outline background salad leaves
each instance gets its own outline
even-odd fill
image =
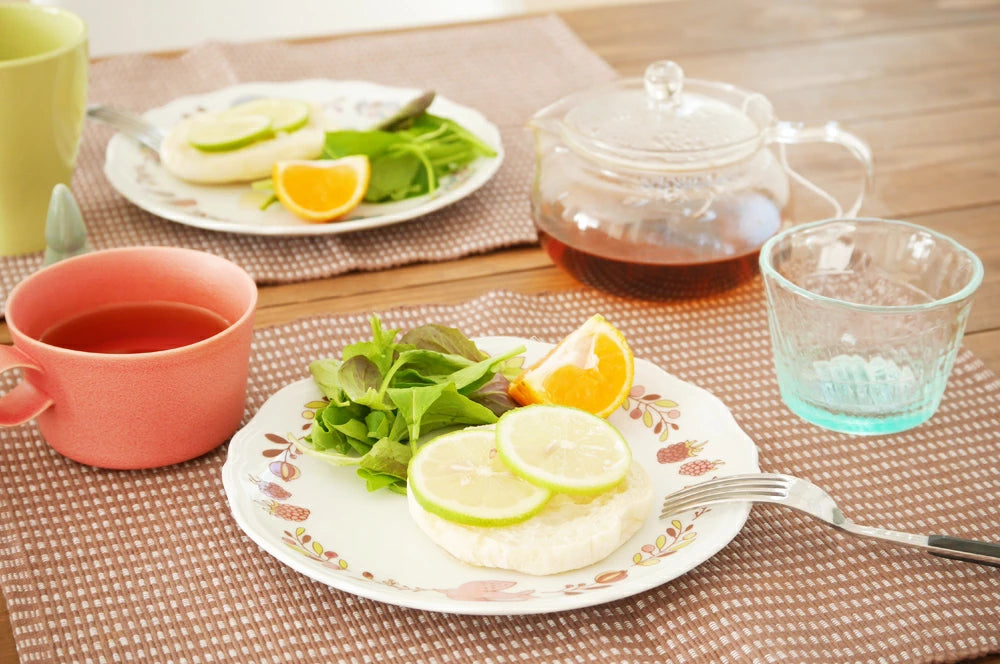
[[[459,124],[452,120],[424,112],[402,125],[391,129],[347,130],[326,132],[322,159],[335,159],[355,155],[366,155],[369,160],[371,172],[364,200],[370,203],[391,202],[433,193],[439,188],[441,178],[462,168],[480,157],[492,158],[496,156],[496,151]],[[251,187],[256,191],[273,192],[273,180],[269,178],[252,183]],[[259,206],[264,209],[277,202],[277,197],[272,194]]]
[[[454,121],[424,112],[416,117],[409,126],[394,131],[374,130],[365,131],[347,130],[326,133],[323,158],[334,159],[361,154],[367,155],[371,166],[371,175],[364,200],[373,203],[399,200],[431,193],[436,190],[442,177],[462,168],[479,157],[496,157],[496,152],[470,132]]]

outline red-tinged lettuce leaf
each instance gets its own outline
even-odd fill
[[[474,362],[485,359],[489,356],[482,351],[467,337],[459,329],[435,324],[426,324],[405,333],[401,339],[401,343],[410,344],[419,349],[435,351],[442,353],[464,357]]]

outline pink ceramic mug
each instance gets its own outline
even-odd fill
[[[0,425],[12,426],[36,419],[43,437],[55,450],[74,461],[105,468],[127,469],[160,467],[198,457],[223,443],[237,430],[244,413],[251,341],[257,292],[253,279],[241,268],[227,260],[205,252],[167,247],[139,247],[100,251],[71,258],[41,270],[14,286],[6,303],[6,318],[14,346],[0,346],[0,372],[22,368],[23,380],[0,399]],[[158,346],[129,346],[116,336],[135,326],[149,328],[128,333],[181,335]],[[174,331],[175,322],[192,316],[201,324],[188,323]],[[209,336],[181,338],[200,331]]]

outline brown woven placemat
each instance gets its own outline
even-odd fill
[[[111,472],[84,467],[59,457],[27,425],[0,433],[0,581],[23,662],[105,661],[278,662],[606,662],[949,662],[1000,650],[1000,573],[995,568],[944,560],[906,549],[884,547],[845,536],[792,511],[770,506],[755,507],[743,531],[720,553],[682,577],[650,591],[608,604],[541,616],[487,617],[444,615],[386,605],[338,591],[304,577],[264,553],[239,530],[229,512],[220,477],[225,448],[188,463],[155,471]],[[887,527],[1000,541],[1000,380],[967,350],[960,353],[941,410],[926,424],[905,434],[868,438],[825,432],[794,417],[780,402],[772,372],[760,280],[716,298],[663,305],[640,304],[585,291],[536,296],[494,292],[460,305],[408,307],[381,313],[386,326],[405,328],[432,321],[458,326],[471,335],[512,334],[556,341],[594,312],[602,312],[626,334],[636,354],[720,396],[760,448],[762,469],[809,477],[828,488],[853,518]],[[308,375],[305,363],[369,334],[366,313],[308,318],[256,332],[247,418],[278,388]]]
[[[385,85],[431,89],[456,102],[479,110],[500,129],[506,156],[497,174],[474,195],[420,219],[383,228],[337,236],[305,237],[261,237],[200,230],[158,218],[129,203],[111,187],[103,173],[105,151],[113,130],[94,123],[86,125],[73,185],[94,249],[139,245],[167,245],[193,248],[219,254],[243,266],[260,283],[294,282],[330,276],[357,269],[374,270],[420,261],[438,261],[536,241],[527,199],[534,165],[532,138],[525,124],[535,111],[564,95],[615,77],[612,68],[584,45],[558,17],[548,16],[472,25],[294,43],[207,44],[175,57],[144,55],[117,56],[91,65],[89,101],[141,112],[186,95],[202,93],[244,82],[312,79],[367,80]],[[0,258],[0,311],[11,287],[42,264],[42,253]]]

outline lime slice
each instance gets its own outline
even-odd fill
[[[424,445],[411,460],[408,470],[408,487],[416,501],[427,511],[448,520],[466,525],[487,526],[509,525],[526,520],[540,511],[551,495],[548,490],[534,485],[512,473],[497,456],[495,448],[496,437],[492,427],[477,427],[445,434]]]
[[[217,116],[192,124],[188,133],[188,142],[197,149],[209,152],[218,152],[235,150],[273,135],[271,119],[267,115],[253,114],[227,117]]]
[[[240,104],[229,109],[222,114],[223,116],[234,117],[250,114],[257,115],[265,115],[271,119],[272,129],[276,132],[281,131],[290,133],[303,127],[308,123],[310,115],[309,104],[296,100],[273,98],[261,98]]]
[[[617,485],[626,475],[631,463],[631,451],[621,433],[603,418],[579,409],[554,405],[532,405],[505,412],[496,424],[496,443],[500,458],[516,474],[539,486],[558,492],[577,495],[593,495]]]

